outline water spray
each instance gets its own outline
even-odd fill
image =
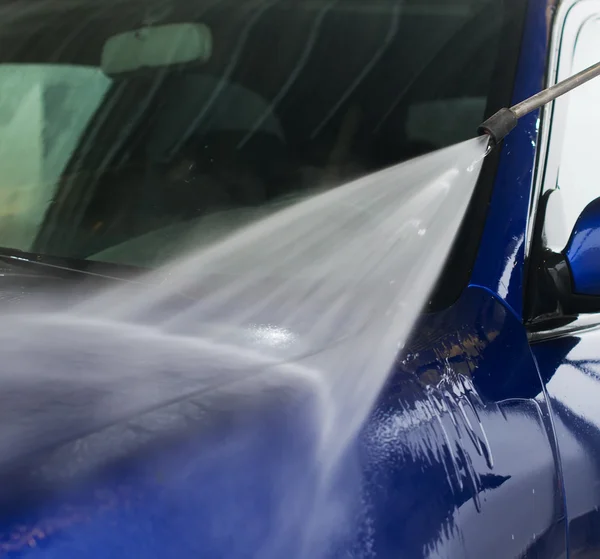
[[[600,75],[600,62],[544,90],[517,104],[510,108],[503,108],[481,124],[478,130],[480,135],[487,134],[490,138],[491,145],[495,146],[509,133],[515,128],[520,118],[578,87]]]

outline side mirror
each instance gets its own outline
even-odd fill
[[[600,297],[600,197],[589,203],[579,216],[564,253],[571,271],[573,292],[582,296],[595,296]]]
[[[572,314],[600,312],[600,198],[597,198],[585,207],[577,220],[566,247],[561,253],[550,253],[546,258],[546,272],[550,277],[563,313]]]

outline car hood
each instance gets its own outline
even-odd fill
[[[149,354],[149,362],[164,364],[154,369],[156,378],[142,378],[117,365],[106,373],[119,381],[112,387],[85,384],[85,369],[74,367],[67,349],[44,357],[43,367],[72,367],[55,385],[24,383],[15,385],[11,406],[1,405],[3,422],[44,409],[44,413],[0,468],[3,477],[0,527],[10,534],[19,519],[35,531],[62,517],[61,539],[54,549],[57,557],[77,557],[81,550],[99,549],[116,557],[186,555],[193,549],[207,556],[244,557],[257,555],[284,519],[296,518],[278,549],[298,558],[297,543],[307,528],[320,478],[314,452],[320,426],[312,421],[310,389],[300,381],[292,391],[285,384],[264,386],[248,384],[209,393],[196,386],[195,379],[171,366],[185,356],[185,346],[171,355]],[[457,303],[439,314],[422,315],[361,435],[337,466],[327,502],[343,511],[345,530],[335,529],[325,537],[331,547],[348,551],[374,549],[378,556],[401,555],[420,558],[433,546],[464,556],[466,547],[484,546],[492,525],[502,535],[503,502],[516,502],[535,519],[538,503],[521,489],[535,482],[556,486],[552,453],[538,403],[541,387],[522,326],[502,304],[482,289],[468,288]],[[8,316],[46,294],[55,295],[54,309],[74,290],[65,288],[65,279],[8,266],[0,274],[0,306]],[[530,535],[511,528],[516,538],[500,547],[507,556],[518,555],[531,546]],[[119,399],[120,413],[106,417],[94,403],[108,396]],[[76,274],[70,279],[94,289],[118,280],[83,279]],[[115,338],[133,354],[139,353],[129,331]],[[541,541],[549,526],[547,517],[534,521]],[[470,516],[466,527],[455,523],[458,514]],[[507,431],[523,433],[522,441],[506,437]],[[513,457],[526,452],[537,460],[523,461]],[[149,401],[139,394],[152,395],[156,406],[138,405]],[[164,532],[152,527],[157,520],[168,529]],[[4,371],[11,363],[2,350]],[[223,532],[215,531],[215,525],[230,526]],[[216,367],[207,360],[197,367]],[[107,331],[95,330],[99,341]],[[539,469],[544,460],[550,465],[548,470]],[[109,526],[118,521],[118,532]]]

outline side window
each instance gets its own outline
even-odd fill
[[[589,202],[600,196],[600,152],[598,142],[598,132],[600,128],[600,79],[594,79],[571,92],[565,124],[563,146],[557,184],[561,191],[567,228],[571,230],[581,212]],[[598,18],[586,21],[579,32],[573,56],[572,74],[578,72],[600,61],[600,13]]]
[[[27,251],[31,246],[54,192],[58,178],[76,146],[78,140],[102,99],[110,84],[110,79],[95,68],[43,65],[27,65],[1,64],[0,69],[0,246]]]
[[[555,101],[551,121],[545,170],[543,180],[544,191],[557,189],[550,198],[544,224],[544,240],[547,247],[558,252],[564,248],[581,212],[591,201],[600,196],[600,153],[598,149],[597,132],[600,128],[600,79],[596,78]],[[600,0],[582,0],[578,2],[566,2],[561,8],[564,15],[558,14],[557,21],[559,36],[555,50],[559,53],[556,65],[551,71],[556,73],[554,84],[600,61]]]

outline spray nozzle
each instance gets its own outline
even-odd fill
[[[494,146],[498,143],[509,133],[515,128],[518,123],[518,118],[511,108],[503,108],[480,125],[477,132],[481,135],[486,134],[490,136],[490,143]]]

